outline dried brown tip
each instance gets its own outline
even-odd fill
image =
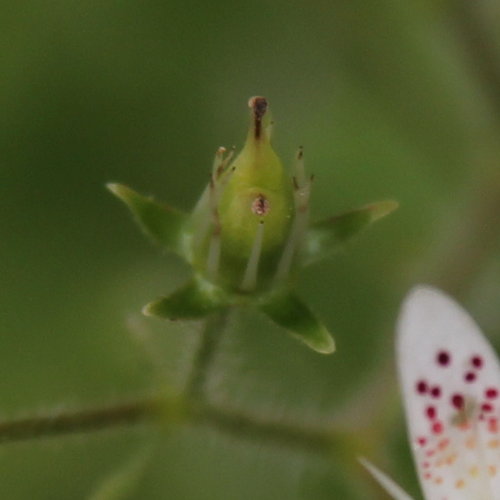
[[[268,102],[266,98],[261,96],[255,96],[250,98],[248,104],[253,111],[254,125],[254,134],[256,139],[260,138],[262,130],[262,119],[266,112],[268,107]]]

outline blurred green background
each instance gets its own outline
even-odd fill
[[[274,420],[328,426],[345,437],[331,457],[204,427],[183,427],[169,431],[144,426],[1,445],[0,450],[0,499],[87,499],[116,473],[135,479],[126,499],[291,499],[310,500],[387,498],[354,461],[362,451],[415,494],[418,490],[406,439],[401,405],[394,378],[393,327],[401,298],[417,282],[434,283],[461,299],[499,349],[500,345],[500,145],[500,2],[363,0],[339,1],[115,1],[27,0],[0,4],[0,92],[1,126],[0,189],[0,415],[2,419],[105,404],[150,393],[164,383],[176,391],[184,385],[198,338],[199,325],[141,319],[140,307],[155,297],[173,290],[189,276],[189,269],[172,255],[162,255],[136,231],[123,207],[103,188],[107,181],[119,181],[188,211],[206,183],[216,147],[242,144],[247,126],[247,98],[258,93],[269,98],[276,123],[273,145],[288,166],[299,144],[305,147],[306,167],[316,175],[312,203],[314,219],[386,198],[399,200],[401,209],[369,230],[340,254],[303,272],[298,291],[336,335],[338,353],[325,358],[308,350],[253,311],[239,311],[224,335],[206,385],[212,403]],[[132,472],[134,457],[148,456],[139,475]],[[141,335],[153,343],[146,350]]]

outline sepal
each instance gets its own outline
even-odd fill
[[[145,197],[132,189],[124,185],[115,183],[108,183],[106,186],[116,197],[123,201],[133,215],[136,222],[147,236],[154,241],[162,246],[179,254],[182,254],[181,245],[181,239],[187,217],[181,212],[166,205],[161,204],[149,197]]]
[[[169,296],[161,298],[146,305],[143,309],[143,313],[147,316],[156,316],[161,318],[173,320],[180,319],[200,319],[226,306],[227,304],[227,298],[225,293],[220,288],[200,279],[195,279]]]
[[[322,220],[311,225],[306,237],[306,242],[304,250],[304,261],[306,265],[327,256],[332,253],[371,224],[397,209],[399,205],[396,201],[390,200],[376,202],[354,210]]]
[[[325,354],[329,354],[335,352],[335,346],[334,341],[327,329],[314,315],[306,304],[292,292],[288,291],[275,294],[260,305],[260,309],[275,323],[289,331],[292,335],[300,340],[317,352]]]

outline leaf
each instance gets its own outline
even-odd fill
[[[306,242],[304,251],[305,265],[327,256],[349,240],[355,236],[372,223],[391,213],[398,208],[399,204],[391,200],[373,203],[357,209],[312,224],[306,237]]]
[[[181,212],[165,205],[161,204],[150,198],[143,196],[125,185],[113,183],[105,185],[113,194],[125,203],[133,215],[135,220],[146,235],[159,244],[177,253],[182,254],[181,245],[181,236],[187,216]]]
[[[306,304],[301,301],[295,294],[290,292],[274,295],[271,300],[267,301],[260,306],[260,309],[272,320],[277,324],[285,328],[294,336],[319,353],[328,354],[334,352],[335,348],[334,342],[330,334],[324,325],[318,321]]]
[[[179,319],[195,319],[202,318],[217,310],[226,306],[226,296],[222,290],[204,281],[198,280],[193,280],[183,287],[169,296],[150,303],[143,308],[143,313],[148,316],[155,316],[172,320]]]

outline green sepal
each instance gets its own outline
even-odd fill
[[[143,314],[172,320],[181,319],[200,319],[226,306],[227,304],[226,295],[220,288],[199,279],[195,279],[169,296],[161,298],[146,305],[143,309]]]
[[[325,257],[336,250],[371,224],[397,209],[399,205],[396,201],[391,200],[387,200],[370,204],[365,206],[312,224],[307,233],[304,251],[304,261],[305,265]]]
[[[274,322],[287,330],[295,337],[302,341],[312,349],[320,353],[329,354],[335,351],[335,344],[332,337],[326,328],[314,315],[305,303],[291,292],[286,292],[273,295],[271,299],[260,305],[260,309]]]
[[[147,236],[157,243],[166,248],[181,254],[181,237],[187,218],[185,214],[166,205],[161,204],[149,197],[145,197],[125,185],[113,183],[108,183],[106,186],[114,195],[124,202],[133,215],[136,222]]]

